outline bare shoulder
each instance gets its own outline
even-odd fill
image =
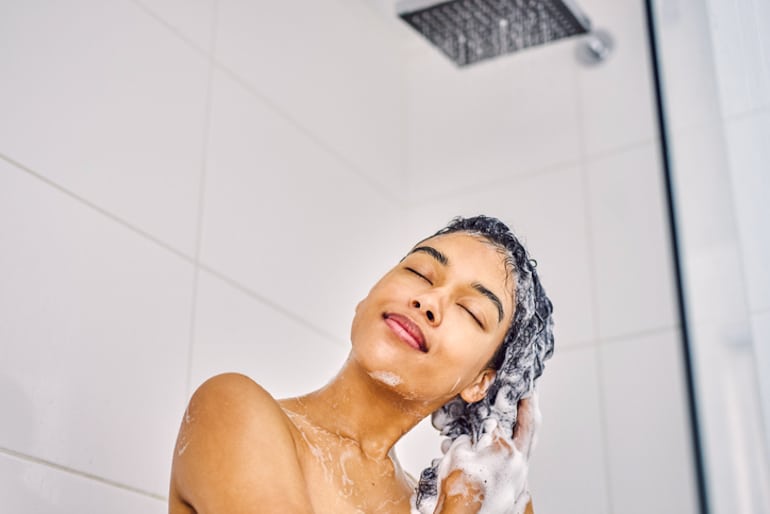
[[[175,502],[180,505],[179,512],[196,512],[200,514],[240,513],[260,511],[310,513],[311,509],[288,418],[271,395],[249,377],[237,374],[223,374],[209,379],[196,390],[182,419],[173,460],[170,497],[171,513]]]

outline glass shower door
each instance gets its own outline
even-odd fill
[[[704,511],[715,513],[770,513],[770,263],[770,96],[770,3],[747,0],[650,0],[651,23],[656,49],[664,135],[677,248],[696,422],[695,435],[699,446],[703,487]]]

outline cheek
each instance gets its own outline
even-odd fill
[[[466,332],[465,336],[443,346],[444,360],[447,367],[451,368],[454,374],[460,374],[464,377],[468,377],[473,378],[483,369],[492,357],[498,346],[496,340],[487,335],[479,335]],[[454,334],[458,334],[457,330]]]

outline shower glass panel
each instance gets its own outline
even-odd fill
[[[717,514],[740,513],[770,513],[770,279],[770,153],[770,2],[704,0],[648,0],[657,58],[665,144],[670,181],[683,304],[697,423],[696,431],[702,463],[705,511]]]

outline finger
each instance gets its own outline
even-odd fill
[[[517,408],[517,414],[516,423],[514,427],[513,436],[514,444],[518,450],[523,452],[528,457],[532,430],[531,398],[524,398],[519,401]]]
[[[538,404],[537,392],[533,392],[530,396],[519,401],[517,413],[517,420],[513,435],[515,447],[520,451],[528,458],[531,452],[536,432],[541,420],[541,416]]]
[[[514,514],[527,514],[532,512],[530,507],[531,503],[531,497],[527,488],[521,494],[516,500],[514,504],[513,510]]]

